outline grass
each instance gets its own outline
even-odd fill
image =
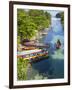
[[[17,65],[17,80],[27,80],[27,66],[29,62],[29,60],[21,58],[18,58]]]

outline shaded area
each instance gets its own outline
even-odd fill
[[[49,59],[44,61],[39,62],[36,64],[32,65],[32,67],[35,71],[35,68],[39,73],[39,74],[44,76],[42,77],[47,77],[48,79],[53,78],[63,78],[64,76],[63,72],[64,74],[63,65],[64,64],[63,60],[56,60],[58,59],[50,61],[52,60],[50,59]]]

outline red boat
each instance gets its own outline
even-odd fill
[[[60,49],[61,45],[61,44],[60,40],[58,40],[56,45],[56,49]]]

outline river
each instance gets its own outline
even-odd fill
[[[50,44],[50,48],[48,48],[49,54],[49,58],[47,59],[45,59],[39,62],[35,63],[34,62],[30,68],[28,68],[28,70],[27,75],[28,79],[34,79],[32,80],[37,79],[35,80],[44,79],[51,79],[64,78],[64,32],[63,27],[61,23],[61,19],[60,18],[52,17],[51,23],[51,27],[49,31],[48,29],[48,34],[45,36],[44,37],[42,40],[43,44]],[[55,46],[56,43],[58,39],[60,40],[61,44],[61,48],[57,50]]]

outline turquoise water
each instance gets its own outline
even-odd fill
[[[31,68],[28,68],[28,73],[27,71],[28,75],[27,73],[28,77],[28,79],[38,79],[36,80],[41,79],[51,79],[55,78],[53,79],[58,78],[64,78],[64,31],[61,23],[61,19],[59,18],[57,18],[53,17],[52,20],[52,24],[50,30],[49,30],[47,35],[43,37],[42,42],[44,44],[50,44],[50,48],[46,48],[49,52],[49,58],[47,59],[45,59],[39,62],[35,63],[33,63]],[[61,41],[61,48],[57,50],[55,46],[56,43],[58,39]]]

